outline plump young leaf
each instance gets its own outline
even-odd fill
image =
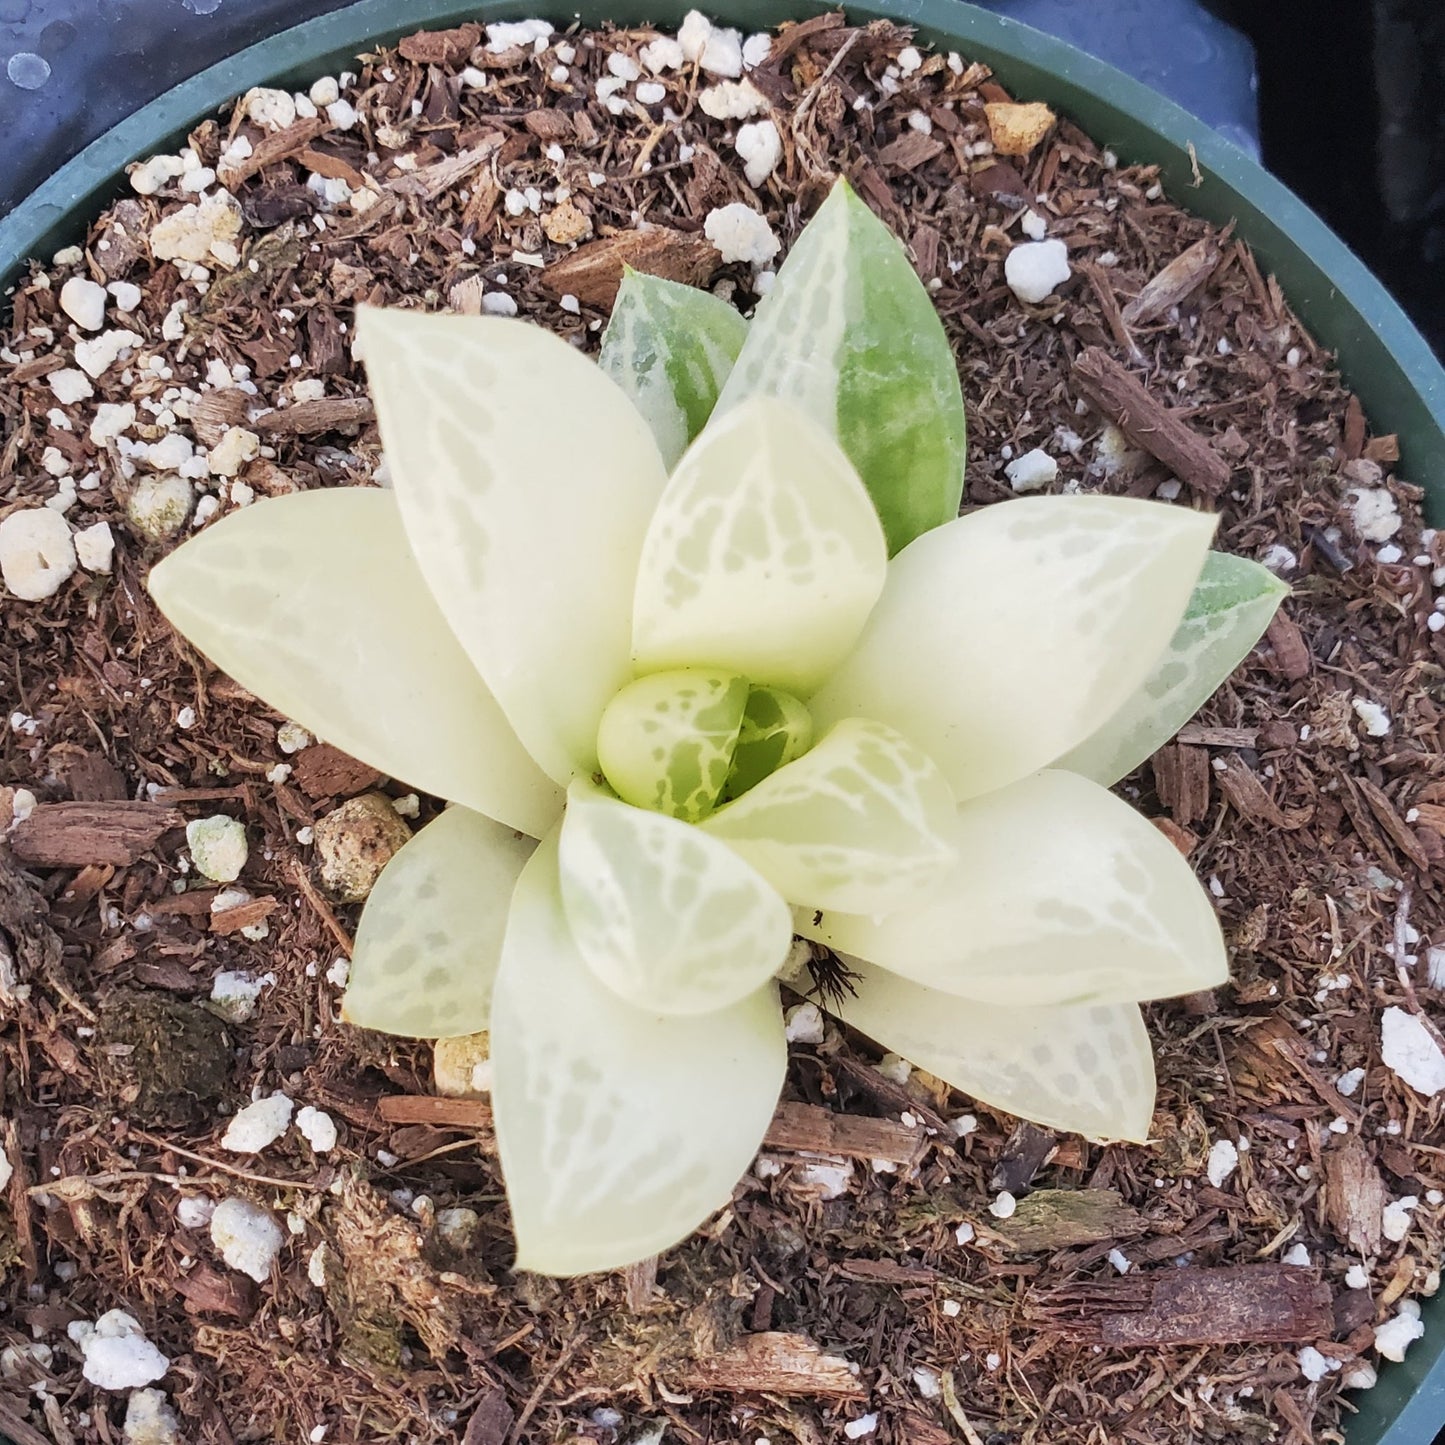
[[[1290,587],[1260,564],[1229,554],[1210,552],[1196,584],[1183,619],[1167,647],[1142,685],[1091,737],[1060,758],[1054,766],[1082,774],[1107,787],[1126,776],[1178,731],[1241,663],[1265,631]]]
[[[836,724],[807,754],[775,772],[703,822],[701,828],[732,846],[792,903],[867,913],[914,906],[935,889],[955,862],[950,838],[956,807],[946,782],[933,762],[891,727],[857,717]]]
[[[749,693],[748,681],[740,675],[720,669],[698,668],[651,674],[627,685],[610,701],[600,721],[597,745],[601,769],[611,787],[626,803],[694,823],[713,810],[729,775]]]
[[[630,674],[631,603],[642,539],[667,477],[648,427],[620,389],[575,348],[537,326],[505,319],[358,308],[358,324],[378,420],[411,550],[449,623],[525,745],[546,774],[561,782],[596,769],[595,732],[602,709]]]
[[[480,1032],[488,1027],[491,998],[512,892],[535,843],[469,809],[452,807],[421,830],[387,863],[367,900],[356,936],[348,984],[341,1008],[344,1020],[357,1026],[415,1038],[435,1038]]]
[[[1146,1141],[1156,1093],[1152,1050],[1138,1007],[1133,1004],[1099,1004],[1027,1008],[990,1005],[941,993],[848,957],[844,961],[860,975],[854,981],[857,994],[827,1005],[830,1010],[883,1046],[986,1104],[1048,1128],[1080,1133],[1092,1140]]]
[[[777,985],[769,982],[751,996],[717,1012],[693,1016],[666,1015],[629,1006],[591,973],[576,949],[562,911],[555,836],[541,843],[517,885],[494,996],[491,1032],[495,1126],[522,1268],[562,1276],[619,1268],[657,1253],[681,1240],[730,1199],[732,1190],[759,1146],[775,1109],[787,1062]]]
[[[602,343],[599,365],[632,400],[649,425],[669,472],[706,423],[747,335],[747,322],[735,308],[707,291],[626,268]]]
[[[734,800],[781,767],[804,755],[813,744],[813,721],[805,705],[790,693],[776,688],[753,686],[749,691],[730,767],[722,793],[723,801]]]
[[[558,845],[561,887],[567,919],[580,952],[595,975],[627,1002],[645,1010],[673,1014],[703,1013],[726,1007],[756,992],[783,964],[792,943],[791,913],[777,891],[735,852],[692,825],[612,799],[585,782],[573,782]]]
[[[168,620],[211,661],[275,709],[354,757],[413,787],[463,804],[537,837],[548,830],[561,810],[562,793],[533,762],[447,625],[408,550],[394,496],[377,489],[339,489],[286,495],[236,511],[185,543],[152,569],[147,588]]]
[[[1097,730],[1142,683],[1177,627],[1205,558],[1216,518],[1160,503],[1093,495],[1017,499],[986,507],[923,535],[891,561],[887,584],[856,648],[809,704],[819,728],[846,717],[871,717],[891,725],[934,758],[960,801],[1007,785],[1047,765]]]
[[[956,361],[931,299],[898,240],[841,179],[784,260],[771,294],[761,303],[718,404],[719,417],[751,395],[770,395],[798,406],[837,438],[872,496],[893,554],[929,529],[957,516],[964,478],[965,418]]]
[[[1204,990],[1227,981],[1227,956],[1214,908],[1183,856],[1147,819],[1103,788],[1073,773],[1049,770],[962,805],[945,834],[957,857],[948,878],[921,906],[877,916],[800,908],[794,917],[798,932],[932,988],[1004,1007],[1146,1000]]]
[[[887,563],[886,546],[876,513],[852,465],[829,436],[806,416],[767,396],[755,396],[711,423],[675,468],[648,530],[636,579],[632,652],[639,673],[691,665],[727,668],[760,683],[800,693],[813,689],[852,647],[883,586]]]

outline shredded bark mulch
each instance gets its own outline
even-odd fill
[[[1422,526],[1421,496],[1244,244],[1166,200],[1152,171],[1122,166],[1064,119],[1025,155],[999,155],[986,106],[1009,100],[979,65],[905,51],[906,33],[829,15],[786,29],[750,78],[772,105],[784,157],[756,192],[734,150],[735,125],[703,114],[696,65],[659,75],[666,101],[644,105],[631,81],[599,96],[609,56],[635,57],[652,32],[578,33],[492,54],[477,26],[411,40],[363,61],[345,92],[361,119],[345,130],[324,110],[267,131],[237,112],[197,128],[191,147],[240,201],[239,264],[156,262],[149,237],[196,198],[170,180],[157,196],[123,198],[91,226],[84,252],[21,281],[0,361],[0,514],[73,490],[72,522],[112,524],[114,573],[80,574],[47,602],[0,601],[0,829],[37,800],[0,849],[0,1084],[10,1180],[0,1207],[0,1431],[20,1444],[119,1440],[125,1400],[84,1383],[66,1325],[124,1307],[173,1362],[163,1382],[188,1440],[800,1442],[871,1438],[889,1445],[1334,1441],[1350,1400],[1340,1389],[1402,1300],[1438,1288],[1445,1158],[1440,1112],[1380,1061],[1381,1015],[1389,1006],[1439,1016],[1445,814],[1440,633],[1429,628],[1445,540]],[[240,426],[261,448],[230,477],[198,477],[199,521],[267,494],[376,481],[383,462],[348,323],[356,301],[511,310],[594,350],[624,260],[754,303],[753,269],[724,263],[702,234],[708,212],[735,200],[758,206],[786,246],[841,172],[907,242],[957,347],[970,425],[969,506],[1011,496],[1004,463],[1040,445],[1061,461],[1054,488],[1170,497],[1221,512],[1220,545],[1277,567],[1296,591],[1246,666],[1124,789],[1187,853],[1216,900],[1235,958],[1225,989],[1148,1009],[1161,1075],[1153,1145],[1099,1147],[1034,1129],[880,1062],[871,1044],[831,1027],[821,1045],[795,1045],[785,1101],[757,1166],[722,1217],[650,1268],[565,1284],[510,1272],[510,1235],[485,1100],[433,1097],[430,1049],[341,1027],[335,1013],[356,908],[328,900],[316,877],[312,829],[341,802],[380,787],[419,825],[437,809],[322,744],[283,754],[276,717],[176,640],[148,600],[142,579],[161,550],[127,522],[126,501],[150,470],[134,446],[178,431],[206,452]],[[58,292],[72,274],[137,286],[134,354],[99,375],[92,400],[62,404],[47,378],[76,364]],[[290,1228],[276,1267],[260,1285],[224,1265],[182,1197],[253,1199]],[[220,1148],[227,1114],[275,1089],[333,1116],[341,1141],[317,1155],[295,1130],[254,1158]],[[1015,300],[1001,265],[1030,207],[1068,247],[1075,277],[1039,308]],[[222,897],[188,871],[183,824],[222,811],[244,821],[252,847],[240,896]],[[223,969],[266,980],[250,1018],[220,1018],[207,1002]],[[137,404],[126,439],[90,435],[101,402]],[[1301,1371],[1305,1345],[1338,1364],[1314,1382]],[[1238,1148],[1233,1172],[1207,1177],[1220,1140]],[[559,417],[535,445],[576,445]],[[987,1207],[1004,1188],[1020,1201],[1007,1219]]]

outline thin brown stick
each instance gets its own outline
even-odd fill
[[[303,864],[295,860],[290,869],[293,879],[308,903],[331,934],[348,959],[352,958],[354,947],[352,938],[336,917],[334,912],[312,882]]]

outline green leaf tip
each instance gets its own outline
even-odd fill
[[[759,392],[796,404],[833,433],[861,476],[883,523],[891,556],[920,534],[957,516],[964,479],[966,424],[957,364],[928,290],[919,279],[900,241],[841,178],[793,246],[770,294],[761,304],[718,405],[722,411]]]
[[[705,425],[746,338],[747,322],[733,307],[707,291],[659,278],[627,266],[604,337],[598,364],[622,388],[647,421],[669,471]]]

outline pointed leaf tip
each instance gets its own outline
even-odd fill
[[[896,237],[841,179],[797,240],[780,269],[772,291],[759,308],[717,407],[720,415],[750,396],[765,393],[793,403],[833,434],[858,471],[879,513],[892,554],[922,533],[957,516],[964,480],[965,418],[957,364],[932,300]]]

